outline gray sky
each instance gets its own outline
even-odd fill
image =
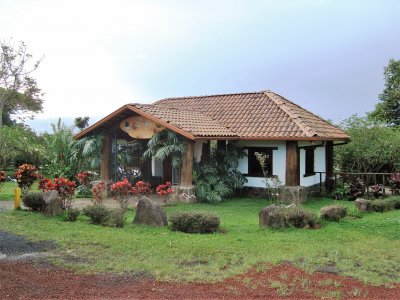
[[[31,124],[38,129],[58,117],[69,119],[86,115],[95,120],[130,102],[149,103],[165,97],[256,91],[270,89],[323,117],[337,122],[355,113],[360,114],[372,110],[383,87],[383,68],[390,58],[400,59],[400,1],[321,1],[276,1],[112,1],[0,0],[0,38],[26,41],[35,57],[45,56],[36,77],[45,94],[44,112]]]

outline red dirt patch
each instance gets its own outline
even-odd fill
[[[70,270],[59,268],[42,266],[26,263],[7,262],[3,260],[0,264],[0,299],[111,299],[175,299],[179,298],[192,299],[249,299],[266,298],[271,299],[284,298],[288,299],[321,298],[357,298],[380,299],[400,299],[400,284],[393,284],[379,287],[366,285],[354,279],[337,275],[317,273],[310,275],[290,264],[283,264],[276,266],[261,266],[250,270],[242,275],[235,276],[218,283],[182,283],[162,282],[149,279],[145,274],[141,274],[129,276],[120,276],[108,274],[101,274],[89,275],[77,274]]]

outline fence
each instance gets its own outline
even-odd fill
[[[365,192],[369,198],[371,191],[371,187],[376,187],[382,191],[384,196],[388,190],[393,195],[394,191],[389,184],[390,183],[389,178],[395,173],[352,173],[340,172],[334,174],[335,177],[334,184],[335,189],[339,183],[339,179],[341,179],[341,183],[343,186],[347,183],[354,183],[357,179],[361,181],[365,188]]]
[[[370,187],[377,186],[382,189],[384,196],[388,190],[392,195],[394,192],[390,185],[386,185],[391,181],[387,180],[395,173],[357,173],[339,172],[334,174],[334,178],[332,183],[332,179],[325,181],[325,188],[330,191],[332,188],[336,188],[340,183],[344,188],[346,183],[350,183],[354,182],[358,179],[364,184],[365,188],[365,192],[369,198],[370,194]],[[325,172],[314,172],[319,175],[319,185],[320,193],[322,194],[324,187],[324,183],[322,180],[322,175],[327,173]]]

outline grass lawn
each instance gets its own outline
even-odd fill
[[[13,182],[5,182],[3,186],[0,191],[0,201],[5,200],[13,200],[14,198],[14,189],[19,186],[17,186],[17,183]]]
[[[335,266],[342,275],[351,276],[369,283],[400,282],[400,210],[383,213],[366,213],[360,218],[348,217],[338,222],[324,223],[320,230],[291,229],[279,230],[269,230],[258,228],[258,211],[267,205],[265,200],[253,198],[238,198],[217,205],[201,204],[182,204],[166,207],[168,216],[176,211],[202,210],[216,212],[221,218],[222,226],[227,230],[227,234],[195,235],[173,232],[166,228],[154,228],[132,225],[134,210],[129,211],[126,227],[121,229],[104,227],[88,224],[88,219],[81,215],[75,223],[65,222],[62,217],[47,218],[37,213],[32,213],[25,211],[10,211],[0,214],[0,224],[3,229],[28,236],[34,239],[54,239],[60,246],[57,254],[80,257],[79,264],[72,263],[73,259],[63,261],[59,259],[55,262],[70,265],[82,271],[97,272],[110,271],[120,273],[140,271],[146,271],[161,279],[168,280],[191,281],[195,280],[208,281],[218,280],[240,273],[259,263],[278,263],[282,261],[291,261],[296,265],[311,272],[324,266]],[[304,204],[306,208],[317,212],[321,206],[332,204],[332,199],[318,199]],[[354,203],[344,201],[339,203],[346,206],[355,214]]]

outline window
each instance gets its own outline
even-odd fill
[[[311,176],[315,174],[314,167],[314,156],[315,148],[313,147],[311,148],[305,148],[305,172],[304,176]]]
[[[268,174],[268,176],[272,176],[273,174],[273,164],[272,166],[273,158],[273,150],[277,150],[277,148],[255,147],[248,147],[248,176],[257,177],[264,177],[261,166],[260,165],[254,153],[256,152],[265,153],[269,156],[268,157],[265,163]]]

